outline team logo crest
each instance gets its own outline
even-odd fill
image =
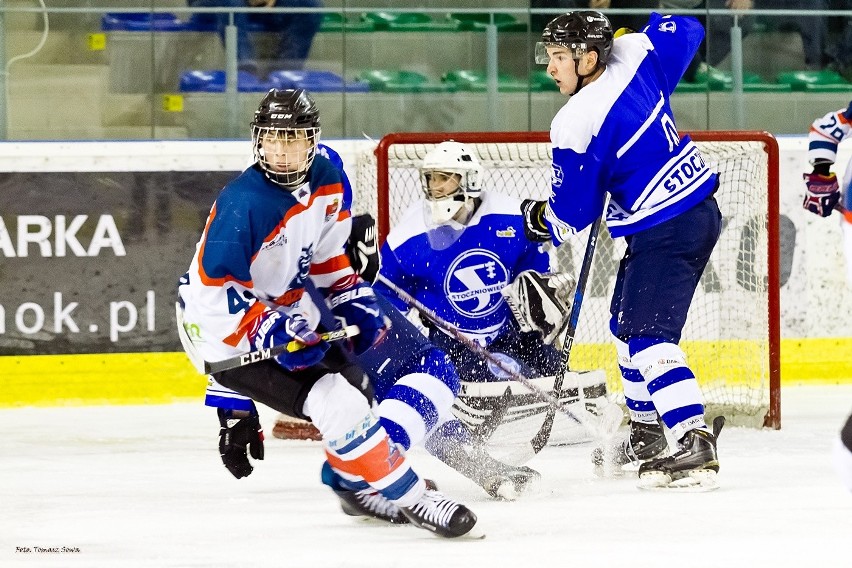
[[[484,317],[496,311],[505,302],[500,292],[509,282],[509,272],[497,254],[483,249],[471,249],[458,256],[449,266],[444,282],[444,293],[454,308],[465,316],[477,318]]]
[[[551,185],[554,187],[561,187],[564,177],[564,173],[560,165],[554,164],[552,165],[551,180]]]
[[[676,32],[677,25],[674,21],[668,20],[670,21],[665,21],[661,23],[658,27],[659,31],[672,33]]]
[[[336,197],[332,203],[326,206],[325,213],[325,219],[328,220],[335,214],[339,211],[339,201]]]

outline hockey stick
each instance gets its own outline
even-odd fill
[[[307,346],[295,339],[287,343],[246,353],[220,361],[214,362],[204,361],[204,374],[211,374],[230,370],[273,358],[286,352],[296,352]],[[358,326],[352,325],[339,329],[319,334],[321,340],[329,342],[345,339],[357,335],[360,331]]]
[[[541,400],[549,405],[549,412],[562,412],[570,418],[585,427],[597,437],[599,429],[594,416],[582,407],[578,413],[560,404],[558,398],[540,388],[527,377],[508,367],[505,363],[474,341],[467,337],[452,325],[405,291],[379,273],[376,278],[388,287],[405,303],[410,307],[418,310],[422,315],[468,348],[479,357],[497,367],[513,380],[522,384]],[[534,453],[538,453],[543,446],[537,447],[531,442]],[[548,437],[552,426],[553,417],[546,433]]]
[[[304,348],[305,344],[294,340],[287,343],[235,356],[220,361],[212,362],[205,361],[195,347],[184,324],[182,311],[179,304],[176,304],[176,319],[179,338],[190,361],[200,374],[211,374],[230,370],[273,358],[285,352],[294,352]],[[358,326],[350,325],[338,330],[331,331],[320,334],[321,341],[335,341],[355,336],[360,332]]]
[[[597,218],[591,227],[588,241],[578,276],[574,297],[569,317],[562,332],[563,340],[559,363],[554,380],[553,391],[558,393],[562,385],[565,374],[568,370],[570,357],[586,286],[590,272],[595,251],[602,217]],[[539,452],[549,439],[552,431],[556,411],[555,407],[550,407],[541,428],[531,443],[535,453]],[[578,388],[578,393],[581,404],[583,399],[582,388]],[[599,428],[593,432],[597,438],[600,432]]]

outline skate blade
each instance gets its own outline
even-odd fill
[[[605,479],[618,479],[630,477],[636,477],[638,474],[638,464],[631,463],[622,465],[620,466],[614,463],[606,464],[606,465],[594,464],[594,474],[598,477]]]
[[[476,524],[468,533],[456,538],[467,540],[482,540],[486,538],[486,534],[484,530]]]
[[[673,480],[670,475],[662,472],[647,472],[641,475],[637,487],[640,489],[648,491],[689,492],[707,492],[715,490],[719,488],[717,481],[717,472],[707,469],[690,471],[686,476]]]
[[[482,540],[486,538],[486,532],[477,525],[472,526],[471,530],[464,534],[460,535],[442,535],[427,529],[426,530],[431,533],[432,538],[438,537],[441,540]]]
[[[366,515],[350,515],[353,521],[363,524],[374,525],[380,525],[397,527],[406,526],[410,526],[411,522],[393,522]]]

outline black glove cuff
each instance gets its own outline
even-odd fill
[[[814,164],[814,168],[812,173],[824,176],[830,176],[830,168],[833,163],[826,161],[821,161]]]

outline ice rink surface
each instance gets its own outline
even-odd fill
[[[323,455],[318,443],[267,439],[266,458],[249,478],[235,481],[220,463],[217,447],[218,423],[214,412],[198,404],[115,407],[32,408],[0,410],[0,567],[294,567],[436,568],[451,567],[741,567],[784,566],[823,568],[851,566],[849,539],[852,534],[852,496],[841,488],[832,466],[830,446],[852,405],[852,386],[784,388],[782,398],[782,431],[725,428],[720,439],[720,490],[698,494],[643,492],[635,488],[635,479],[598,479],[590,471],[589,445],[547,448],[529,464],[542,472],[542,481],[518,502],[493,502],[477,487],[420,450],[410,454],[416,468],[476,511],[487,539],[446,541],[417,529],[354,519],[341,514],[337,498],[318,481]],[[261,416],[268,433],[275,415],[267,411]]]

